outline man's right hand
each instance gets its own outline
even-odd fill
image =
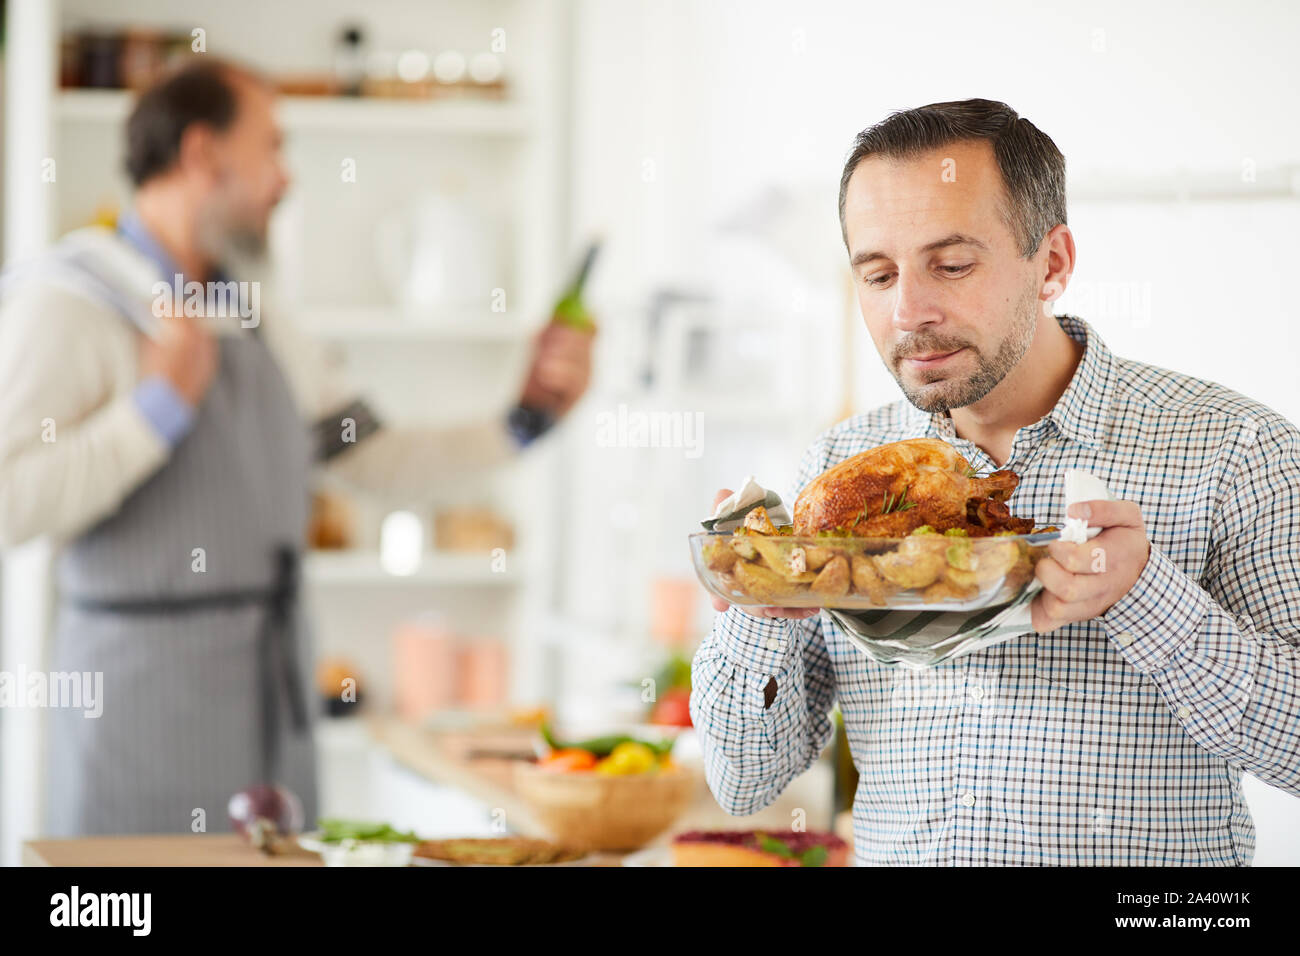
[[[171,316],[162,318],[161,330],[157,338],[146,335],[142,337],[139,356],[139,369],[141,379],[157,374],[163,376],[192,407],[197,407],[214,379],[219,359],[219,348],[213,334],[202,326],[196,318],[188,316]]]
[[[762,607],[753,607],[738,605],[739,609],[745,613],[758,618],[779,618],[804,619],[815,616],[821,612],[816,608]],[[712,595],[711,600],[716,611],[725,612],[730,606],[727,601]],[[724,500],[734,493],[728,489],[721,489],[715,494],[714,509]]]

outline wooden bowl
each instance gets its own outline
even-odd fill
[[[566,773],[544,770],[532,764],[520,763],[514,768],[516,790],[543,826],[560,842],[600,851],[625,851],[639,849],[669,828],[686,810],[696,793],[698,781],[695,774],[679,766],[649,774],[609,775],[588,771]]]

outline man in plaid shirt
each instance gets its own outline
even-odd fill
[[[858,135],[841,180],[840,215],[862,313],[875,345],[906,399],[839,423],[819,437],[802,458],[796,491],[838,461],[883,443],[922,436],[947,440],[982,473],[1006,467],[1021,476],[1012,511],[1041,525],[1061,522],[1065,470],[1086,468],[1123,500],[1085,502],[1068,511],[1104,531],[1083,545],[1054,541],[1036,569],[1044,588],[1031,607],[1034,633],[920,671],[877,664],[857,649],[828,615],[801,609],[726,609],[694,658],[691,715],[702,739],[710,788],[724,809],[741,816],[766,806],[814,761],[832,737],[831,707],[838,702],[860,779],[854,806],[854,842],[859,863],[953,865],[1250,865],[1255,833],[1240,784],[1242,771],[1300,795],[1300,429],[1268,407],[1214,383],[1115,356],[1085,320],[1051,314],[1074,266],[1075,246],[1066,222],[1064,159],[1050,139],[1003,103],[969,99],[896,113]]]

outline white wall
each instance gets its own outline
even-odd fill
[[[852,2],[580,0],[576,46],[573,222],[578,234],[599,228],[610,239],[591,296],[625,336],[647,291],[663,284],[700,288],[718,298],[727,314],[772,311],[804,329],[834,356],[838,343],[837,280],[844,268],[835,209],[839,172],[854,133],[895,109],[974,96],[1005,100],[1053,137],[1067,158],[1072,188],[1122,173],[1158,185],[1193,171],[1239,190],[1243,168],[1300,167],[1300,133],[1292,101],[1299,84],[1300,7],[1282,2],[1135,4],[1113,0],[1061,9],[1035,2],[887,4]],[[1300,421],[1295,299],[1288,286],[1300,255],[1299,203],[1248,199],[1227,202],[1141,203],[1071,202],[1071,224],[1080,250],[1072,300],[1118,353],[1223,382]],[[633,367],[611,346],[597,391],[569,436],[580,484],[572,490],[582,552],[570,556],[568,602],[573,614],[591,616],[644,605],[648,574],[690,572],[680,536],[709,508],[712,490],[749,472],[782,489],[794,474],[789,455],[828,423],[819,414],[836,406],[842,387],[836,362],[800,365],[788,355],[784,374],[801,376],[815,409],[803,423],[760,422],[744,430],[712,418],[700,458],[685,460],[680,449],[607,449],[592,442],[594,414],[615,407]],[[1259,831],[1258,864],[1300,863],[1300,801],[1254,782],[1248,788]],[[850,388],[859,410],[899,397],[857,320]],[[647,556],[596,543],[616,523],[639,541],[662,540]],[[737,401],[758,401],[781,373],[757,369],[748,386],[731,386]],[[1133,285],[1134,307],[1104,305],[1097,292]],[[749,225],[741,235],[722,233],[719,225],[740,215]],[[777,187],[794,197],[782,207],[772,196]],[[766,195],[766,211],[746,209]]]

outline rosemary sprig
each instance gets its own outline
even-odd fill
[[[891,493],[886,495],[882,506],[881,515],[905,511],[915,506],[915,502],[907,501],[906,494],[911,485],[906,485],[900,494],[895,496]]]
[[[885,495],[880,514],[884,515],[892,513],[905,511],[915,506],[915,502],[905,500],[910,483],[896,496],[891,493]],[[863,508],[848,527],[850,531],[856,530],[858,525],[872,517],[869,511],[869,504],[864,504]]]
[[[868,513],[868,505],[864,504],[863,508],[859,514],[854,520],[851,526],[849,526],[850,531],[855,531],[858,525],[865,520],[871,517]]]
[[[969,478],[973,478],[978,477],[978,470],[972,466],[968,466],[965,477]]]

